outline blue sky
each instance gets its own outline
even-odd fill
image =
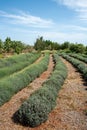
[[[87,45],[87,0],[0,0],[0,39],[2,39],[4,41],[6,37],[10,37],[13,40],[19,40],[25,43],[33,45],[36,40],[37,37],[41,36],[45,39],[51,40],[55,42],[62,43],[65,41],[82,43],[86,45]]]

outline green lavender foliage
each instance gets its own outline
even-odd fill
[[[55,107],[56,103],[57,95],[58,97],[58,92],[63,84],[65,79],[67,75],[67,69],[64,63],[60,60],[58,55],[54,55],[54,60],[56,64],[53,73],[52,71],[52,75],[48,78],[48,80],[44,82],[41,88],[33,93],[29,98],[28,100],[24,102],[16,113],[14,113],[13,117],[14,121],[18,122],[24,125],[27,125],[31,127],[35,127],[46,121],[48,118],[48,116],[51,111]]]
[[[10,62],[9,65],[11,65],[11,66],[8,66],[0,69],[0,78],[2,78],[18,71],[22,70],[24,68],[30,65],[30,64],[32,64],[35,60],[39,58],[40,55],[40,53],[39,54],[37,53],[36,54],[29,54],[29,55],[28,54],[24,54],[23,58],[21,58],[21,60],[20,60],[20,57],[19,57],[19,60],[20,62],[17,62],[18,63],[12,64],[12,65],[11,64],[12,62],[9,61]],[[18,58],[16,57],[16,60],[15,61],[18,60]],[[20,61],[23,60],[23,61]],[[22,56],[22,55],[21,55]],[[24,58],[25,58],[25,59]]]
[[[86,79],[84,80],[87,80],[87,66],[79,60],[76,59],[65,54],[62,54],[63,58],[67,59],[67,60],[73,64],[78,70],[79,71],[84,75],[82,76]]]
[[[85,80],[87,83],[87,66],[79,60],[76,59],[69,56],[65,54],[62,54],[62,57],[69,61],[71,64],[72,62],[72,66],[73,64],[79,71],[80,72],[82,73]],[[87,115],[87,108],[85,114]]]
[[[41,73],[46,70],[49,62],[49,55],[45,55],[39,63],[31,65],[22,71],[14,74],[2,79],[0,82],[0,106],[4,104],[5,102],[9,101],[12,96],[23,88],[25,87],[32,81],[39,76],[40,76]]]
[[[78,59],[79,60],[83,61],[83,62],[87,63],[87,57],[84,57],[79,54],[68,54],[71,56]]]
[[[16,64],[20,62],[24,62],[29,61],[29,57],[30,58],[37,53],[27,53],[25,54],[21,54],[12,56],[8,58],[0,59],[0,69],[8,66],[10,67],[14,64]]]

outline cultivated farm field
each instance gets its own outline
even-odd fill
[[[54,51],[55,52],[48,53],[50,52],[43,52],[41,55],[41,52],[37,53],[38,52],[22,54],[3,59],[0,59],[0,129],[3,130],[58,130],[86,130],[87,128],[87,59],[86,57],[79,54],[74,54],[58,53]]]

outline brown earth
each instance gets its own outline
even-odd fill
[[[49,114],[49,118],[48,118],[47,122],[44,123],[38,127],[33,129],[31,128],[27,128],[27,130],[87,130],[87,116],[85,115],[85,111],[87,108],[87,91],[85,91],[85,88],[87,88],[87,84],[83,81],[81,76],[79,72],[77,72],[75,68],[68,62],[66,60],[62,59],[65,64],[66,64],[68,71],[68,76],[58,95],[58,98],[56,104],[57,104],[54,110]]]
[[[81,76],[71,64],[66,61],[67,60],[62,59],[65,64],[66,64],[68,71],[68,76],[58,95],[58,96],[55,109],[49,114],[49,117],[47,121],[41,125],[35,128],[25,127],[18,124],[16,124],[13,122],[12,122],[11,118],[14,112],[18,109],[21,104],[30,94],[41,86],[42,82],[44,82],[49,76],[53,69],[52,58],[50,58],[51,60],[50,65],[49,63],[48,71],[44,72],[41,76],[32,82],[28,87],[24,89],[14,96],[13,97],[9,102],[3,105],[0,109],[0,130],[87,130],[87,116],[85,115],[85,111],[87,108],[87,91],[84,89],[87,88],[87,84],[83,81]]]

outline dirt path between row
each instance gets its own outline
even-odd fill
[[[41,125],[35,128],[25,127],[13,123],[11,119],[12,115],[18,108],[21,104],[21,102],[26,99],[28,94],[29,95],[39,87],[46,79],[50,74],[51,73],[53,68],[52,60],[52,58],[48,68],[48,71],[45,72],[38,78],[32,83],[28,86],[31,86],[31,89],[27,87],[27,88],[23,90],[12,98],[11,101],[4,105],[0,108],[0,122],[1,122],[0,126],[0,130],[87,130],[87,116],[85,116],[85,109],[87,109],[87,92],[85,89],[87,86],[82,79],[81,75],[76,70],[70,63],[63,59],[62,59],[63,61],[66,65],[68,69],[68,76],[58,95],[57,104],[55,108],[49,115],[49,117],[47,121]]]
[[[50,55],[50,58],[48,67],[47,71],[43,72],[39,78],[37,78],[25,88],[23,89],[12,97],[10,101],[6,103],[1,107],[0,108],[0,130],[26,130],[28,129],[20,125],[15,124],[12,120],[11,118],[15,111],[17,111],[17,110],[20,106],[24,100],[25,100],[29,97],[31,93],[40,88],[43,82],[46,81],[46,80],[50,75],[53,69],[54,64],[53,62],[52,55]],[[35,63],[38,63],[41,59],[42,58],[38,59]]]
[[[77,72],[75,68],[68,62],[66,60],[62,59],[63,61],[66,65],[68,69],[68,76],[58,95],[57,104],[54,110],[49,114],[49,118],[48,118],[47,122],[44,123],[36,128],[27,128],[27,130],[87,130],[87,116],[85,114],[85,109],[87,109],[87,91],[84,89],[87,88],[87,85],[85,85],[79,72]]]

